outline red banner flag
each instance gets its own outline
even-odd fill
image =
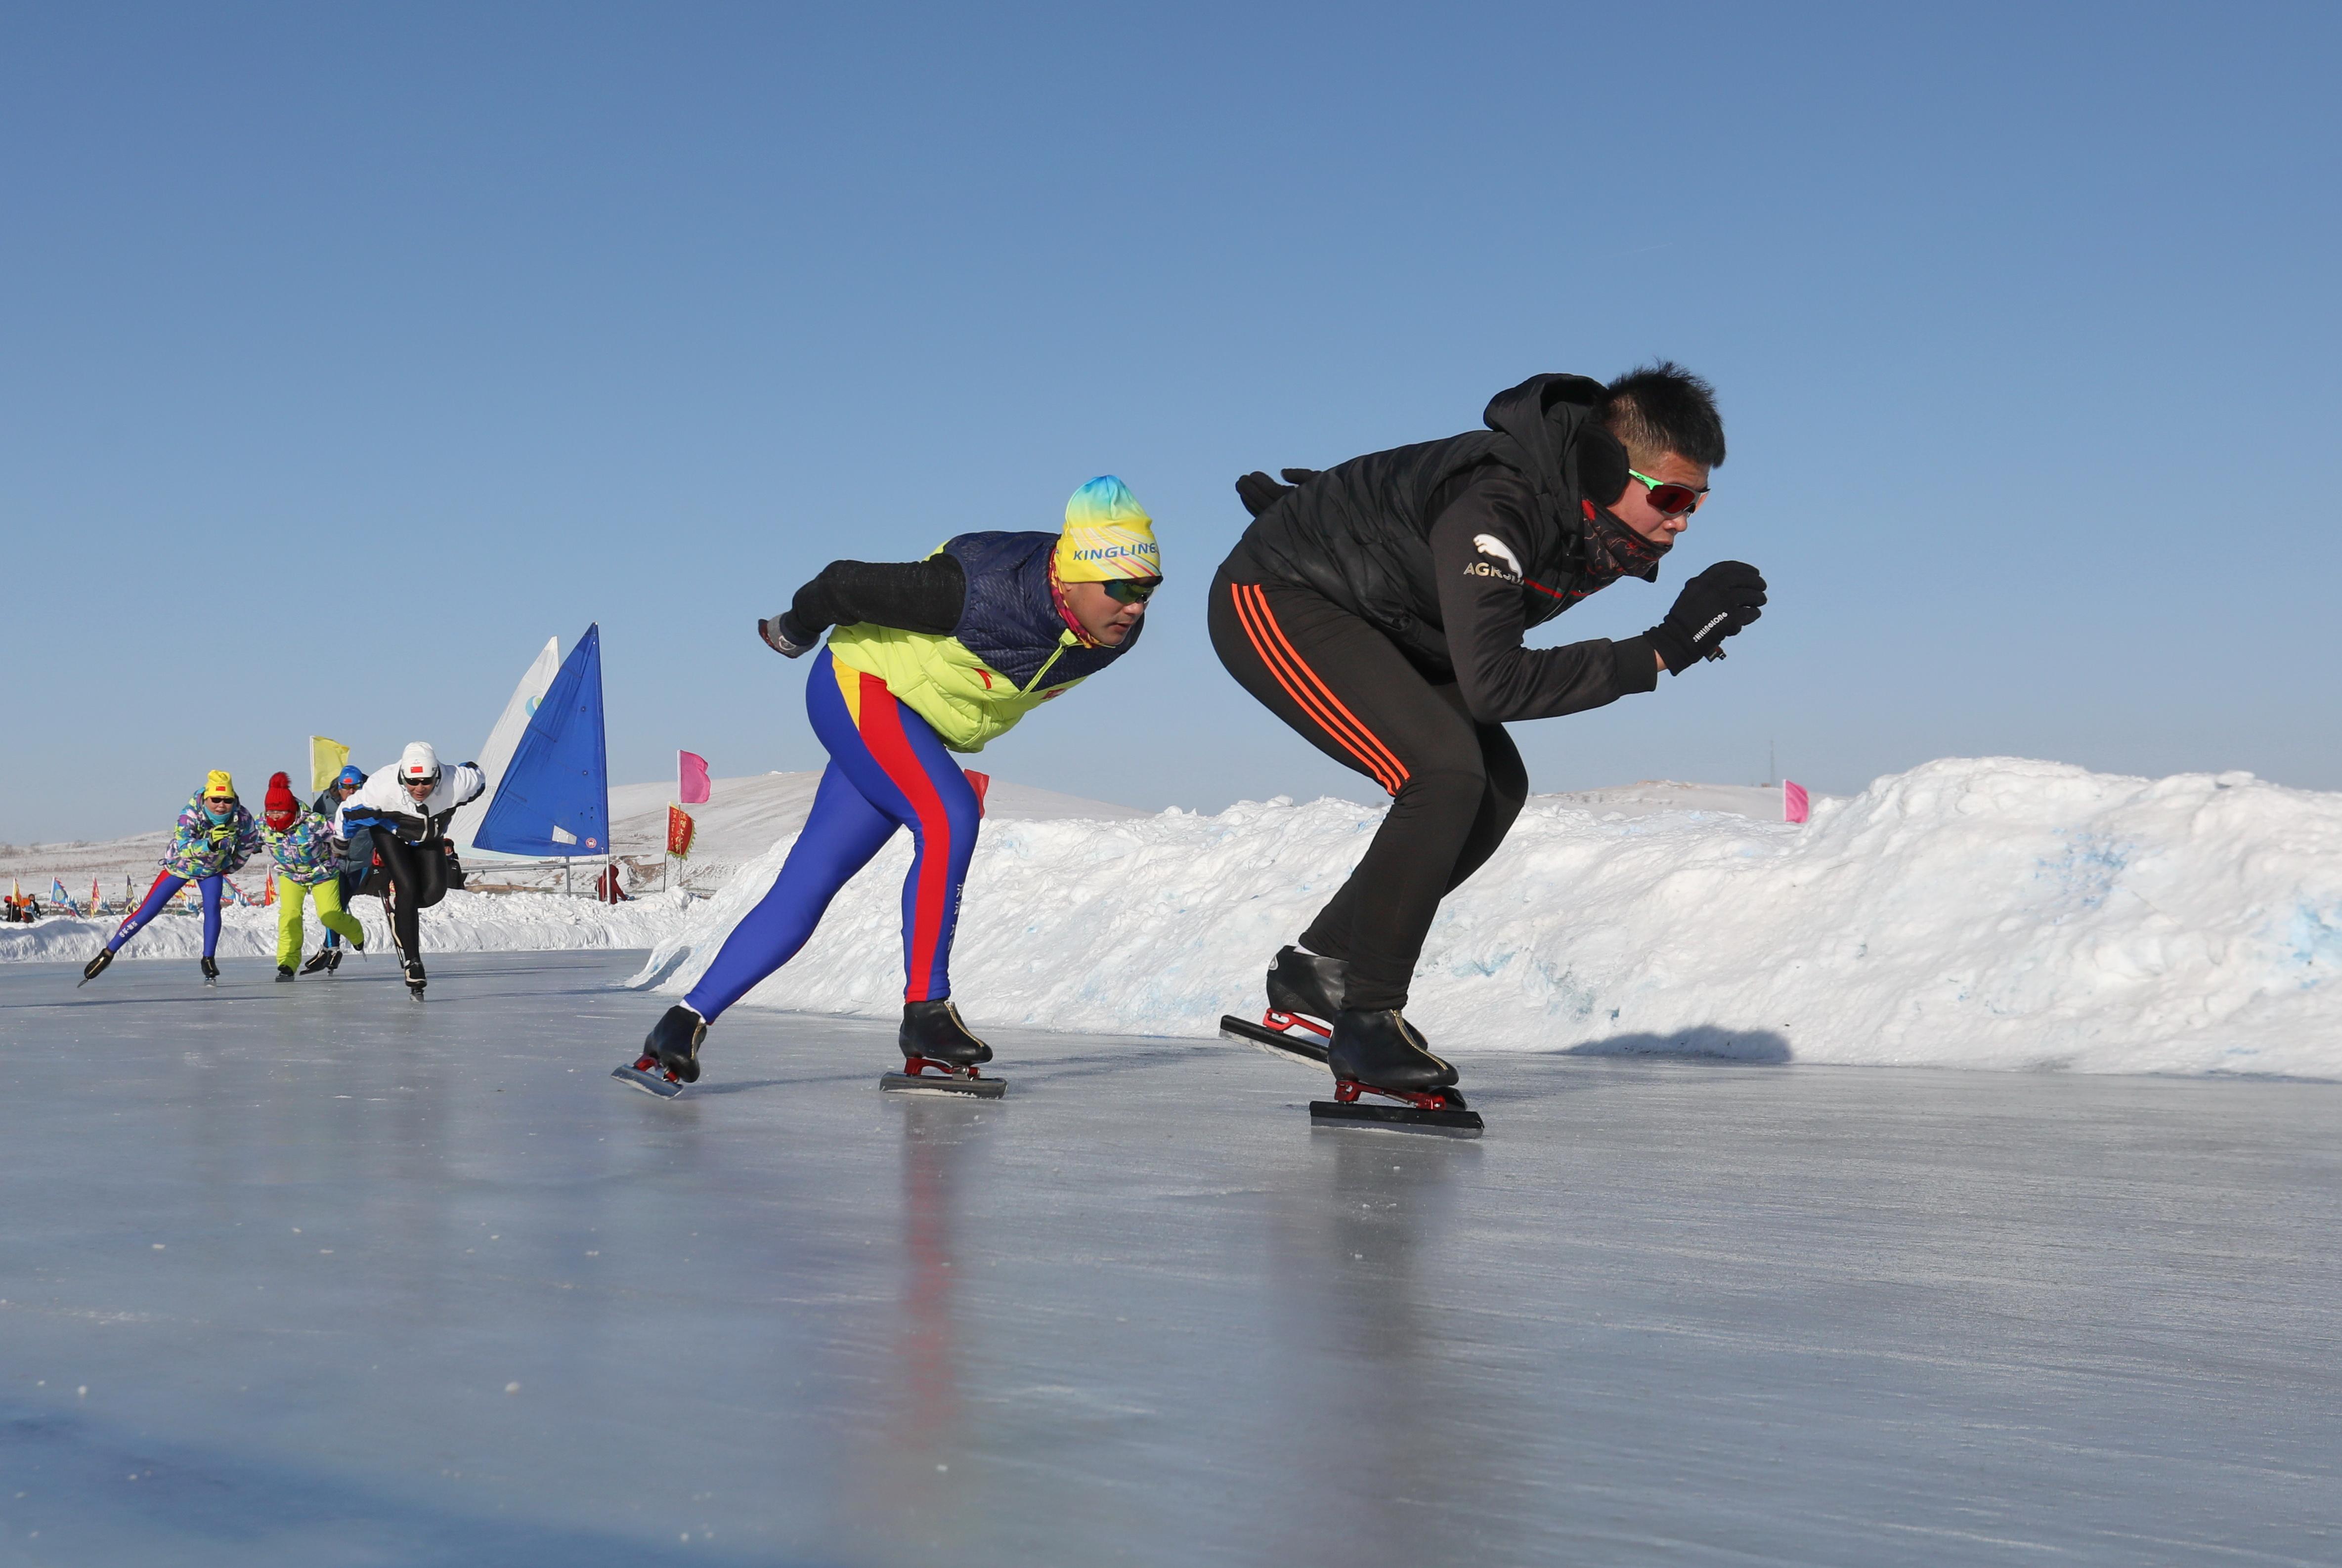
[[[1783,785],[1784,798],[1784,820],[1789,823],[1799,824],[1808,821],[1809,803],[1807,791],[1797,783],[1785,781]]]
[[[978,805],[980,818],[985,815],[986,799],[990,779],[989,775],[984,772],[963,768],[964,773],[974,791]]]
[[[682,858],[687,858],[696,829],[694,819],[678,806],[670,804],[666,853]]]

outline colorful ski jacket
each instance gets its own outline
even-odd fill
[[[280,833],[263,825],[262,833],[276,868],[286,879],[305,885],[317,885],[338,875],[342,849],[334,835],[334,823],[313,810],[301,812],[291,827]]]
[[[1026,714],[1115,662],[1137,643],[1145,624],[1142,618],[1120,646],[1087,646],[1058,611],[1049,565],[1060,534],[1042,532],[978,532],[954,536],[936,553],[956,560],[965,577],[965,593],[956,620],[948,633],[910,630],[866,621],[839,626],[828,637],[834,661],[883,680],[896,698],[928,722],[949,750],[972,754],[1016,724]]]
[[[260,826],[249,812],[239,803],[226,824],[215,824],[204,809],[202,794],[198,791],[179,815],[171,843],[159,864],[165,872],[190,881],[235,873],[265,847]],[[225,827],[226,833],[215,836],[217,828]]]

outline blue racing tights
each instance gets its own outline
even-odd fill
[[[138,909],[125,918],[107,944],[108,951],[116,951],[155,916],[189,880],[167,872],[159,875]],[[203,957],[215,957],[220,926],[223,884],[223,876],[215,874],[197,880],[203,915]]]
[[[916,854],[902,892],[907,1003],[949,996],[948,964],[963,884],[977,834],[981,807],[972,784],[924,718],[900,704],[879,678],[835,663],[825,647],[807,680],[807,708],[815,732],[831,755],[805,826],[770,892],[736,926],[685,1003],[710,1021],[790,960],[809,938],[834,897],[901,827],[912,833]]]

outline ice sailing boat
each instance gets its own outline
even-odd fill
[[[448,839],[464,850],[488,850],[488,845],[477,843],[475,837],[530,721],[550,687],[562,664],[557,637],[550,637],[525,671],[477,755],[476,764],[484,773],[487,790],[475,803],[460,807],[448,830]]]
[[[598,625],[590,626],[563,663],[529,718],[474,836],[475,845],[491,851],[539,857],[608,856],[610,852],[606,744]]]

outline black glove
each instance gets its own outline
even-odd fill
[[[1743,563],[1730,561],[1716,563],[1688,580],[1663,622],[1645,634],[1672,674],[1679,674],[1703,658],[1722,658],[1721,643],[1760,617],[1767,598],[1765,580],[1756,567]]]
[[[1316,475],[1319,471],[1298,468],[1286,468],[1280,471],[1287,483],[1281,484],[1264,472],[1253,472],[1240,477],[1235,486],[1241,500],[1251,515],[1257,517],[1278,500]]]
[[[818,642],[818,634],[806,634],[796,628],[790,612],[785,611],[758,622],[759,634],[767,644],[786,656],[795,658],[808,653]]]

